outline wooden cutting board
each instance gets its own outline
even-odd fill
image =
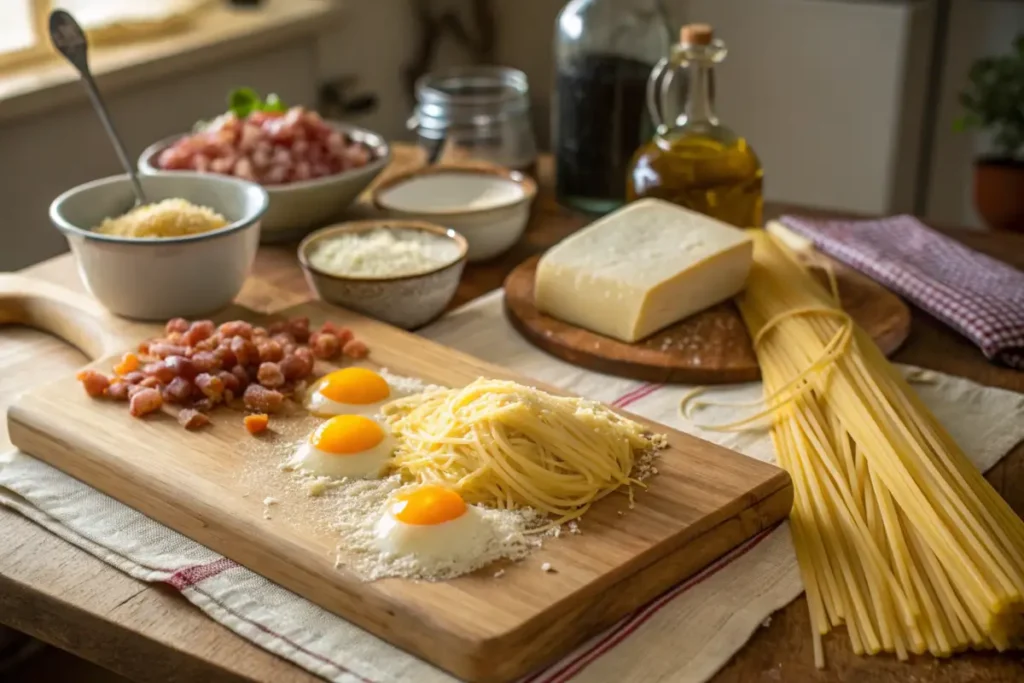
[[[538,310],[534,302],[534,279],[540,256],[535,256],[514,269],[505,280],[505,310],[511,323],[528,341],[550,354],[575,365],[599,372],[656,383],[721,384],[755,381],[761,376],[750,338],[738,310],[731,300],[696,314],[637,343],[625,343],[555,319]],[[909,335],[911,317],[909,309],[898,297],[865,276],[820,254],[812,256],[818,263],[828,260],[836,275],[843,307],[876,342],[886,355],[894,353]]]
[[[495,578],[495,565],[452,581],[436,583],[389,579],[366,584],[335,563],[336,534],[326,525],[307,521],[316,499],[297,500],[254,485],[251,472],[261,461],[249,447],[255,439],[244,432],[239,414],[228,409],[213,413],[213,426],[198,432],[185,432],[169,414],[160,413],[141,420],[128,416],[125,404],[89,399],[72,376],[24,394],[9,411],[10,438],[16,446],[172,528],[410,652],[469,681],[509,681],[565,654],[568,650],[786,516],[792,503],[791,483],[783,470],[653,423],[651,428],[668,434],[670,444],[647,491],[638,491],[634,510],[620,494],[603,499],[581,521],[582,534],[562,534],[521,562],[504,565],[505,575]],[[113,318],[89,298],[14,276],[0,276],[0,322],[20,322],[52,331],[100,359],[92,365],[107,371],[119,353],[160,329]],[[308,315],[316,325],[328,318],[351,329],[371,346],[370,366],[384,366],[396,373],[456,387],[482,376],[517,379],[512,373],[414,335],[317,301],[286,310],[284,315]],[[256,323],[265,318],[243,308],[218,315],[220,321],[242,316]],[[263,497],[277,495],[283,500],[266,519]],[[540,569],[547,561],[555,572]]]

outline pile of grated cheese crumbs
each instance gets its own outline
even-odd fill
[[[226,226],[228,222],[223,216],[209,208],[195,205],[183,199],[174,198],[133,208],[124,215],[114,218],[106,218],[94,231],[108,235],[133,238],[159,238],[178,237],[209,232]]]
[[[526,533],[545,524],[545,517],[533,509],[505,510],[479,508],[484,521],[492,531],[485,550],[474,557],[462,560],[444,559],[431,559],[409,555],[397,555],[388,553],[379,548],[376,543],[375,526],[391,495],[405,485],[397,474],[382,480],[355,480],[347,482],[340,492],[343,496],[334,528],[340,535],[335,565],[346,567],[364,580],[371,581],[390,577],[436,581],[447,580],[469,573],[503,559],[513,561],[521,559],[542,545],[542,538]]]
[[[385,277],[404,276],[430,271],[453,262],[459,258],[458,246],[454,241],[424,231],[378,229],[364,232],[343,234],[322,240],[309,257],[310,265],[329,274],[345,277]]]

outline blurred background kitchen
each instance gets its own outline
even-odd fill
[[[983,227],[970,199],[974,158],[988,149],[985,132],[955,132],[953,121],[964,113],[958,101],[972,63],[983,56],[1009,53],[1014,37],[1024,29],[1024,2],[1009,0],[665,0],[674,38],[680,25],[695,21],[710,23],[730,48],[729,59],[717,68],[716,108],[723,120],[749,140],[765,167],[765,200],[870,214],[916,213],[935,223]],[[286,0],[194,2],[190,0],[51,0],[50,6],[67,8],[95,33],[94,69],[130,152],[136,154],[152,141],[180,131],[221,108],[225,93],[241,83],[369,128],[393,141],[416,139],[406,124],[415,105],[413,82],[423,74],[459,64],[501,64],[521,69],[529,79],[531,116],[539,148],[549,149],[555,23],[564,0]],[[68,65],[39,56],[50,48],[33,36],[32,0],[4,0],[0,34],[0,156],[6,163],[0,190],[1,269],[17,269],[64,250],[64,239],[46,226],[46,206],[61,190],[120,170],[81,87]]]

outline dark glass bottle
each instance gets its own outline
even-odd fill
[[[644,103],[647,79],[655,63],[667,53],[671,42],[666,16],[661,0],[571,0],[557,18],[555,47],[556,73],[553,103],[553,127],[557,196],[563,204],[592,213],[606,213],[622,205],[626,198],[626,177],[633,153],[654,131]]]

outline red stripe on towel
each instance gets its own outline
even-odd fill
[[[522,683],[565,683],[589,666],[592,662],[625,639],[664,607],[677,597],[721,571],[755,547],[775,529],[777,525],[759,533],[748,541],[686,581],[665,593],[614,626],[597,641],[555,671],[545,670],[527,679]]]

